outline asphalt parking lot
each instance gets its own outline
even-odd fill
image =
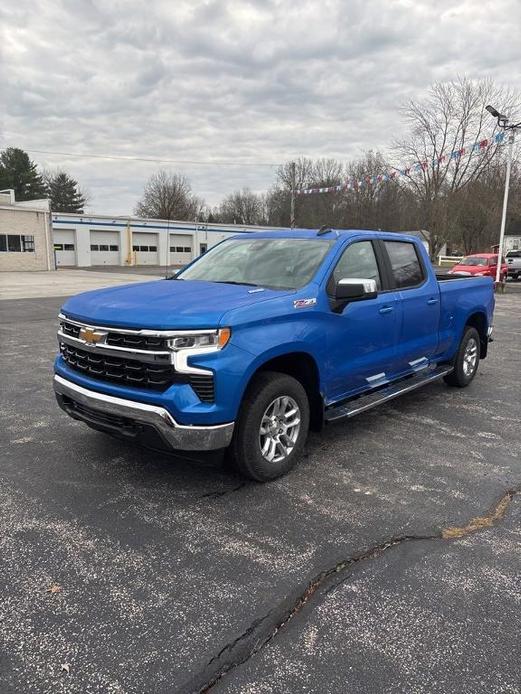
[[[198,461],[165,456],[110,439],[68,418],[55,404],[51,384],[57,313],[63,298],[5,300],[0,302],[2,457],[0,468],[0,692],[162,693],[208,691],[238,694],[408,692],[521,692],[521,346],[521,291],[497,297],[495,341],[472,386],[460,391],[437,383],[310,438],[305,459],[289,476],[264,486],[240,481],[213,457]]]

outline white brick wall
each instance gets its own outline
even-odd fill
[[[35,252],[0,252],[0,270],[17,270],[24,271],[49,270],[48,263],[51,260],[51,270],[53,266],[53,257],[48,258],[48,252],[46,240],[46,217],[49,225],[49,213],[42,211],[35,211],[17,207],[0,207],[0,234],[9,234],[30,235],[34,236]]]

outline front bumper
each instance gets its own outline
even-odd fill
[[[143,439],[145,443],[150,439],[149,433],[159,436],[166,449],[192,451],[215,450],[226,447],[230,444],[234,429],[234,422],[209,426],[179,424],[166,409],[158,406],[137,402],[108,395],[90,390],[65,379],[58,375],[54,375],[54,389],[59,406],[71,417],[85,422],[95,428],[128,437]]]

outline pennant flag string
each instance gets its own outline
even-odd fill
[[[417,162],[403,169],[393,168],[386,172],[379,175],[365,176],[359,179],[351,178],[346,179],[342,184],[333,186],[308,188],[294,191],[296,195],[305,195],[336,192],[341,192],[347,190],[357,190],[367,186],[374,185],[401,177],[406,177],[428,170],[429,164],[426,160],[422,162]],[[490,138],[484,139],[468,147],[455,150],[450,153],[442,155],[432,160],[432,167],[447,162],[457,161],[466,156],[469,156],[477,152],[483,152],[492,146],[497,145],[504,144],[505,135],[502,131]]]

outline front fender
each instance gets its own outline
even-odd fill
[[[194,364],[214,370],[216,381],[216,392],[218,403],[223,396],[226,401],[226,408],[231,418],[235,419],[245,392],[254,374],[265,364],[275,358],[295,353],[302,353],[312,358],[316,364],[321,382],[320,366],[323,360],[320,356],[324,350],[324,327],[321,320],[321,311],[303,310],[301,313],[273,317],[269,320],[252,321],[245,325],[233,327],[231,344],[220,352],[199,357]]]

